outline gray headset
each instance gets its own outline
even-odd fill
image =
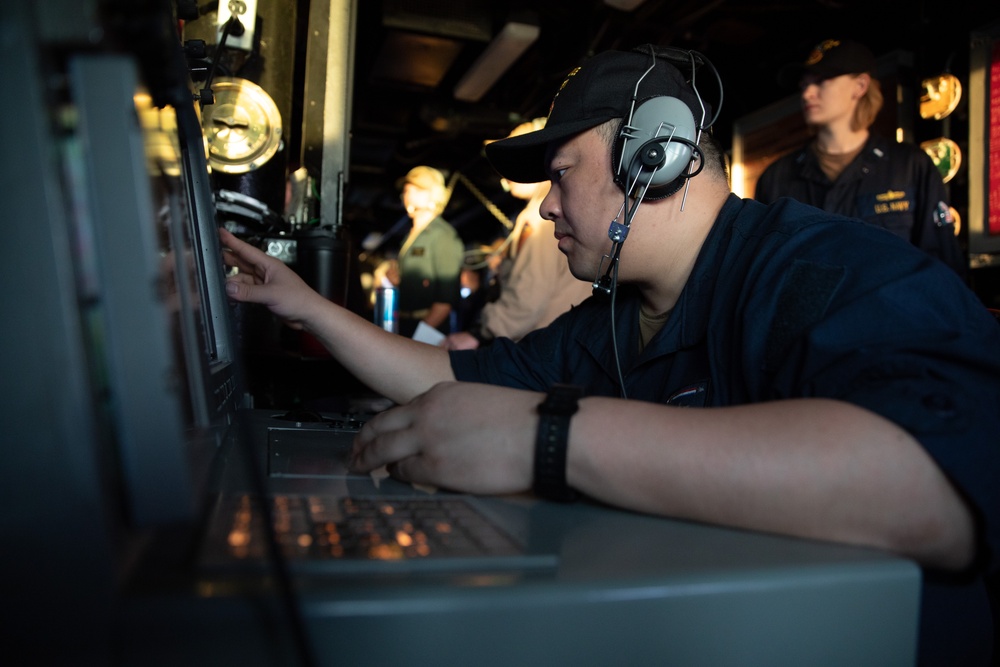
[[[613,151],[614,179],[629,195],[639,199],[660,199],[678,192],[684,181],[702,171],[701,153],[698,147],[701,132],[711,126],[718,116],[718,109],[710,121],[706,123],[707,110],[695,83],[695,71],[706,63],[718,80],[718,74],[710,62],[700,52],[647,45],[635,50],[652,56],[650,66],[635,83],[628,119],[622,121],[618,131]],[[638,90],[642,81],[655,67],[658,58],[680,68],[689,68],[691,72],[690,84],[702,112],[697,120],[690,106],[680,99],[672,96],[655,96],[638,102]],[[697,165],[696,169],[689,169],[695,160]],[[721,108],[721,81],[719,81],[720,101]]]
[[[635,83],[628,118],[621,122],[612,150],[614,181],[624,190],[625,196],[621,211],[611,223],[608,234],[613,243],[611,252],[604,258],[609,260],[605,274],[601,276],[603,261],[593,285],[594,293],[607,295],[611,293],[621,247],[627,235],[634,214],[644,199],[660,199],[673,195],[692,177],[700,173],[704,165],[702,153],[698,145],[702,131],[712,126],[718,117],[723,97],[721,79],[714,67],[703,55],[695,51],[646,45],[635,50],[650,55],[651,63]],[[702,112],[697,122],[687,103],[673,96],[655,96],[641,101],[637,100],[640,83],[655,67],[658,58],[680,68],[690,68],[690,84]],[[719,88],[719,102],[711,119],[706,123],[707,110],[695,82],[695,71],[706,64],[714,75]],[[629,198],[635,200],[630,207]]]

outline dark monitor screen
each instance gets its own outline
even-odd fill
[[[224,293],[225,278],[217,232],[214,198],[211,190],[203,137],[193,103],[177,108],[170,106],[154,107],[150,96],[139,93],[135,98],[145,149],[154,204],[157,208],[158,250],[164,261],[164,285],[173,291],[168,302],[172,315],[173,338],[178,356],[185,361],[191,428],[210,428],[227,423],[238,399],[231,305]]]
[[[86,336],[100,412],[104,417],[110,475],[129,527],[144,528],[194,519],[213,455],[234,418],[240,395],[230,307],[224,293],[224,274],[202,136],[193,104],[155,106],[136,60],[126,55],[78,55],[68,66],[77,133],[66,145],[68,181],[76,183],[76,255]]]
[[[14,613],[6,627],[15,646],[4,654],[16,663],[22,646],[35,663],[64,663],[68,646],[88,657],[87,646],[111,655],[83,662],[121,662],[121,654],[108,639],[113,619],[130,612],[117,593],[135,584],[159,584],[164,560],[176,563],[196,530],[214,464],[241,394],[223,290],[223,272],[200,130],[185,119],[196,115],[177,25],[166,0],[114,1],[115,17],[96,11],[96,3],[16,1],[0,4],[5,37],[0,53],[0,78],[9,94],[0,99],[4,114],[3,204],[6,240],[3,342],[0,363],[3,372],[5,557],[17,570],[4,591]],[[164,142],[171,147],[163,156],[146,149]],[[159,108],[152,128],[143,113]],[[166,106],[187,110],[171,117]],[[58,660],[46,660],[47,651],[57,651]]]

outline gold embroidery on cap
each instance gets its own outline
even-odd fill
[[[805,65],[810,66],[816,64],[822,59],[826,52],[840,45],[840,41],[831,39],[822,42],[814,48],[807,59]]]
[[[560,86],[551,103],[548,114],[550,115],[557,99],[559,95],[565,87],[570,79],[580,71],[580,67],[576,67],[570,72]]]

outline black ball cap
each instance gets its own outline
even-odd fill
[[[821,81],[843,75],[867,73],[874,75],[876,70],[876,60],[870,49],[855,41],[844,39],[827,39],[813,47],[804,62],[791,64],[783,68],[779,75],[779,81],[783,86],[791,88],[798,87],[804,77],[809,76]]]
[[[530,183],[548,180],[545,162],[546,151],[551,144],[564,141],[579,133],[612,119],[628,117],[637,83],[655,61],[653,69],[642,79],[635,97],[636,106],[653,96],[675,96],[689,106],[697,124],[701,125],[712,117],[710,107],[701,101],[680,70],[665,58],[658,56],[654,59],[652,46],[646,45],[631,51],[608,51],[595,55],[569,73],[553,98],[545,128],[537,131],[489,143],[484,149],[488,159],[501,176],[515,182]]]

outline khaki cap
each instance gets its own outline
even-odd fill
[[[421,189],[431,191],[437,191],[444,190],[446,186],[445,178],[442,172],[431,167],[425,166],[418,166],[413,168],[402,178],[397,181],[397,187],[402,188],[405,184],[410,183]]]

